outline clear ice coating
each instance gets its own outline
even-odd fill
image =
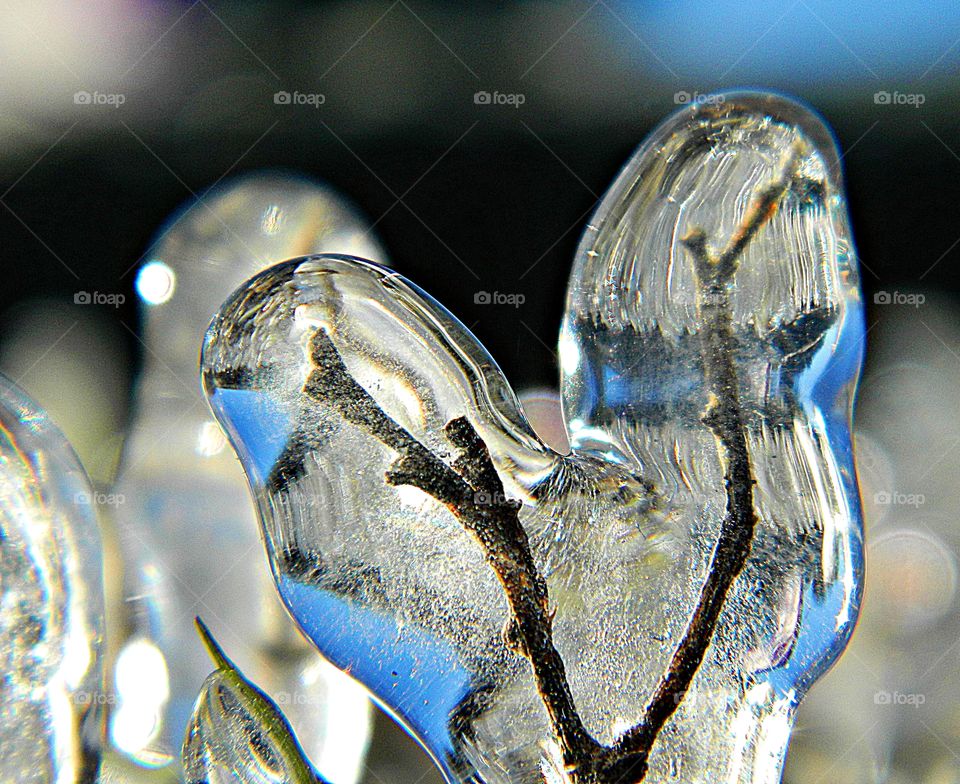
[[[45,414],[11,382],[0,375],[0,671],[4,674],[0,684],[0,781],[27,784],[92,784],[98,775],[102,743],[103,678],[101,658],[104,604],[100,534],[94,507],[95,495],[71,447]]]
[[[782,97],[743,93],[685,108],[668,119],[632,157],[591,220],[576,256],[560,340],[563,403],[572,452],[558,455],[537,439],[499,368],[467,329],[434,300],[395,272],[353,257],[317,256],[290,261],[259,274],[224,304],[207,333],[202,356],[204,383],[212,407],[238,453],[256,497],[275,578],[289,611],[325,656],[365,685],[424,744],[449,782],[496,784],[646,782],[778,782],[796,707],[809,685],[841,654],[856,619],[861,595],[862,525],[850,433],[852,401],[861,363],[863,328],[855,261],[835,144],[813,114]]]
[[[212,315],[231,291],[256,272],[286,258],[332,249],[383,257],[379,245],[364,231],[365,222],[339,194],[311,180],[268,172],[246,175],[223,185],[186,207],[163,228],[137,274],[136,287],[146,312],[144,329],[145,363],[137,390],[135,414],[115,490],[120,503],[115,512],[128,571],[124,585],[130,628],[112,671],[116,698],[109,731],[112,743],[141,765],[151,767],[178,766],[181,741],[196,697],[211,667],[194,633],[193,617],[203,613],[218,637],[234,651],[238,665],[281,702],[318,768],[335,784],[355,784],[370,734],[371,706],[363,690],[316,654],[292,626],[279,600],[265,560],[256,517],[240,466],[208,409],[196,377],[197,347]]]
[[[303,753],[286,719],[273,703],[233,665],[202,623],[197,620],[201,635],[216,668],[205,681],[196,702],[183,744],[182,757],[186,781],[193,784],[321,784]]]

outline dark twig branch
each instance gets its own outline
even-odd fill
[[[314,367],[303,389],[309,397],[335,407],[345,420],[357,425],[399,454],[386,477],[391,484],[415,486],[445,505],[481,545],[488,560],[504,589],[513,615],[505,630],[506,643],[528,660],[566,763],[573,766],[584,760],[596,759],[602,748],[585,730],[570,692],[563,661],[552,640],[552,620],[545,581],[534,562],[528,539],[518,515],[520,503],[505,499],[503,486],[484,443],[466,417],[454,419],[445,426],[446,437],[462,454],[451,467],[387,415],[349,373],[326,332],[320,329],[312,336],[310,348]]]
[[[480,545],[506,594],[512,614],[504,631],[506,645],[528,660],[561,750],[568,775],[575,784],[639,784],[646,775],[649,755],[658,736],[683,699],[711,643],[726,597],[749,557],[756,521],[753,498],[754,483],[740,398],[729,290],[746,247],[773,215],[794,178],[805,151],[800,143],[792,147],[777,177],[757,194],[745,217],[722,251],[713,253],[701,228],[690,231],[682,241],[693,257],[698,284],[699,329],[709,401],[702,421],[713,431],[725,473],[726,511],[696,608],[663,676],[654,690],[639,723],[608,748],[588,734],[577,711],[560,654],[554,646],[547,585],[532,556],[528,538],[518,516],[520,503],[505,499],[503,485],[484,442],[464,416],[447,423],[444,435],[461,454],[450,466],[386,414],[350,374],[326,331],[318,329],[309,342],[313,368],[303,390],[310,398],[334,407],[345,420],[363,429],[398,454],[386,477],[391,484],[415,486],[446,506]]]
[[[743,252],[765,223],[774,215],[783,196],[793,180],[804,153],[803,144],[797,143],[790,150],[777,177],[757,194],[738,228],[720,253],[714,255],[708,248],[703,229],[692,229],[682,241],[693,257],[698,284],[697,301],[705,380],[710,399],[702,421],[715,433],[721,463],[725,465],[726,512],[695,610],[666,670],[649,701],[642,721],[623,736],[615,746],[633,752],[644,761],[638,782],[645,771],[647,757],[657,736],[681,702],[702,662],[713,636],[728,592],[743,568],[750,553],[756,521],[753,499],[754,482],[743,419],[735,359],[737,346],[732,324],[730,289]]]

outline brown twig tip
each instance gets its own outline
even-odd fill
[[[702,227],[695,226],[690,228],[680,241],[691,253],[701,283],[725,283],[730,281],[735,273],[746,248],[762,227],[774,217],[784,196],[796,177],[800,164],[809,152],[808,143],[798,138],[783,157],[774,178],[754,195],[741,221],[722,250],[717,252],[710,249],[706,232]]]
[[[692,227],[681,239],[681,243],[697,256],[701,255],[705,256],[709,255],[706,248],[706,233],[702,227]]]
[[[802,139],[796,139],[780,161],[776,176],[755,196],[737,229],[730,238],[726,247],[715,259],[719,276],[729,280],[735,272],[743,252],[759,230],[775,215],[781,200],[795,178],[801,161],[808,155],[808,144]]]

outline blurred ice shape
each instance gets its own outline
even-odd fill
[[[11,382],[0,375],[0,673],[0,781],[24,784],[86,784],[95,781],[100,763],[103,707],[101,649],[103,641],[103,594],[100,539],[94,506],[98,501],[71,447],[45,414]]]
[[[158,235],[137,274],[135,286],[146,310],[144,371],[137,387],[136,413],[116,488],[125,503],[117,510],[128,568],[126,588],[130,612],[130,633],[113,671],[117,702],[111,721],[111,741],[146,767],[174,766],[196,695],[209,671],[209,662],[194,638],[193,617],[202,613],[220,640],[229,646],[243,670],[278,699],[317,767],[335,784],[354,784],[367,746],[371,707],[364,691],[305,646],[277,601],[243,473],[206,405],[196,379],[198,351],[209,318],[238,285],[259,270],[291,257],[317,251],[338,251],[384,259],[380,246],[365,232],[363,219],[335,192],[307,179],[271,173],[244,176],[185,206]]]

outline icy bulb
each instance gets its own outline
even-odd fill
[[[27,784],[88,784],[95,781],[100,764],[104,697],[102,689],[103,591],[100,535],[94,505],[98,501],[71,447],[45,414],[10,381],[0,376],[0,674],[0,781]]]
[[[202,360],[206,392],[253,485],[274,574],[287,607],[320,651],[367,686],[422,741],[449,782],[495,784],[653,782],[778,782],[796,707],[808,686],[840,655],[856,619],[861,591],[861,519],[850,437],[851,401],[860,367],[863,333],[856,269],[835,147],[827,130],[811,113],[784,99],[745,93],[686,108],[667,120],[629,162],[591,220],[575,260],[560,340],[561,388],[571,452],[559,455],[538,439],[495,362],[462,325],[426,293],[390,270],[360,259],[327,255],[290,261],[257,275],[224,304],[207,333]]]
[[[182,756],[186,780],[193,784],[321,784],[304,755],[291,728],[281,712],[254,684],[250,683],[227,657],[199,618],[197,624],[205,646],[216,668],[203,684],[184,741]]]
[[[196,379],[197,345],[211,316],[225,297],[253,273],[279,261],[313,251],[334,250],[383,256],[379,246],[364,233],[362,219],[335,193],[308,180],[272,174],[244,176],[189,205],[160,232],[135,281],[146,311],[144,368],[137,392],[136,413],[117,484],[119,530],[130,569],[126,583],[132,631],[121,650],[113,672],[117,701],[111,720],[111,741],[146,767],[174,765],[196,695],[209,671],[209,662],[196,642],[192,618],[202,612],[219,638],[227,643],[246,672],[282,703],[314,761],[334,784],[355,783],[370,731],[370,704],[363,691],[304,644],[283,611],[267,567],[252,503],[242,472],[210,414]]]

